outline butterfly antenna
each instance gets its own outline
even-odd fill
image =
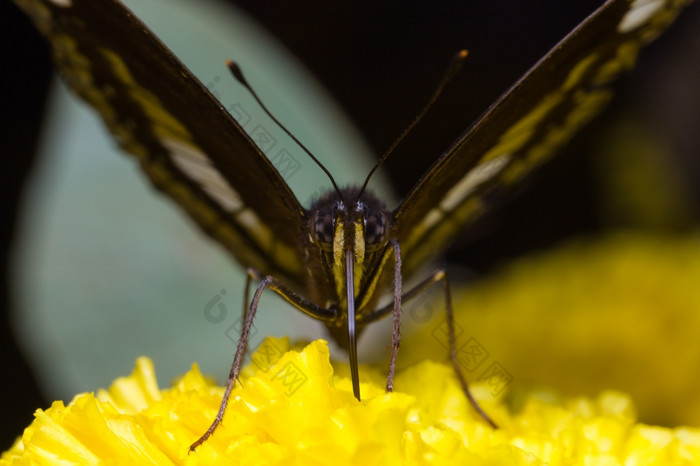
[[[241,85],[247,89],[259,105],[267,115],[279,127],[315,162],[328,177],[340,199],[343,199],[341,191],[328,169],[313,155],[308,148],[291,133],[267,108],[247,81],[244,76],[239,66],[234,62],[227,59],[226,64],[233,76]]]
[[[413,129],[419,121],[423,119],[428,110],[432,107],[447,85],[459,71],[468,54],[467,50],[462,50],[454,55],[446,71],[432,95],[419,113],[379,159],[366,178],[357,196],[358,200],[365,190],[371,177],[376,171],[394,151],[397,147]]]

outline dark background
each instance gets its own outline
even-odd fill
[[[471,53],[462,71],[440,101],[385,167],[398,193],[405,193],[426,169],[479,114],[540,57],[600,3],[581,1],[500,2],[496,1],[390,2],[277,2],[252,0],[235,2],[267,28],[311,69],[356,123],[378,155],[386,149],[420,109],[441,76],[450,57],[459,49],[468,48]],[[666,138],[677,163],[688,176],[683,182],[691,196],[690,204],[697,206],[700,141],[700,94],[700,8],[694,4],[660,40],[645,49],[635,72],[619,80],[617,97],[606,113],[587,128],[513,198],[469,232],[451,257],[481,274],[512,257],[551,246],[573,236],[598,233],[610,227],[601,218],[599,208],[601,201],[591,157],[607,127],[631,111]],[[48,49],[28,21],[11,2],[1,2],[4,97],[2,104],[3,184],[3,221],[0,262],[6,266],[11,249],[19,196],[31,166],[50,76]],[[0,448],[6,449],[28,423],[35,408],[48,406],[51,400],[42,400],[28,366],[17,348],[5,316],[13,301],[7,285],[7,267],[2,268],[1,389],[3,412],[0,428]],[[667,226],[671,229],[686,229],[692,221]]]

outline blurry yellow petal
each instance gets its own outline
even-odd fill
[[[477,382],[491,365],[503,369],[502,385],[510,389],[536,384],[554,388],[563,394],[593,396],[605,389],[616,389],[631,395],[644,422],[669,426],[687,424],[700,426],[700,339],[698,335],[700,322],[700,235],[676,236],[654,236],[630,232],[617,234],[601,239],[575,242],[553,251],[520,260],[494,276],[470,287],[453,290],[458,328],[457,344],[467,378]],[[431,294],[434,299],[418,298],[405,306],[406,328],[416,321],[414,332],[405,330],[398,364],[410,365],[426,358],[444,360],[447,356],[443,297],[438,286]],[[492,396],[501,396],[509,390],[493,385]]]

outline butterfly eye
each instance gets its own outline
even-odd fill
[[[366,247],[368,251],[373,251],[385,245],[388,231],[388,218],[380,211],[372,210],[368,210],[364,217],[364,235]]]
[[[328,250],[332,250],[332,247],[334,238],[335,216],[332,208],[325,208],[317,211],[312,218],[311,233],[312,242],[318,245],[323,249]]]

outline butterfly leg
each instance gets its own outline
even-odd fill
[[[250,274],[246,274],[246,278],[244,292],[242,310],[242,317],[241,321],[242,323],[246,321],[249,309],[248,305],[249,301],[249,295],[252,278]],[[247,354],[249,350],[248,339],[246,338],[244,349],[244,353]]]
[[[338,318],[338,313],[333,309],[322,308],[295,293],[275,278],[271,276],[262,276],[256,269],[248,269],[245,295],[247,300],[248,290],[251,279],[260,281],[249,305],[244,308],[244,316],[242,329],[222,400],[218,411],[214,420],[204,434],[189,447],[190,453],[201,445],[211,436],[222,421],[225,412],[228,404],[230,395],[238,376],[247,347],[249,334],[256,314],[261,296],[265,289],[269,288],[296,307],[312,317],[327,322]]]
[[[424,292],[437,282],[442,282],[445,302],[446,316],[450,354],[450,358],[455,372],[465,395],[476,412],[493,428],[498,428],[495,423],[481,407],[470,391],[457,357],[455,324],[448,278],[445,270],[439,269],[404,294],[398,296],[401,301],[407,302]],[[394,302],[374,311],[364,319],[362,323],[369,323],[383,318],[390,312],[394,312],[394,328],[392,336],[392,358],[387,383],[387,391],[392,391],[396,357],[395,350],[398,350],[398,343],[399,335],[397,322],[398,318],[396,308],[396,285]],[[400,260],[396,263],[401,264]]]
[[[396,363],[400,342],[400,321],[402,305],[402,268],[400,244],[397,239],[392,239],[391,244],[395,261],[394,268],[394,299],[387,309],[393,312],[392,345],[391,356],[387,378],[386,391],[389,392],[393,390],[393,383],[396,367]]]
[[[227,382],[225,390],[219,409],[213,422],[201,437],[194,442],[189,448],[190,452],[194,451],[212,435],[222,420],[228,404],[229,398],[236,379],[237,380],[243,358],[247,350],[247,345],[249,333],[256,313],[260,297],[266,285],[266,281],[262,280],[258,286],[249,307],[247,302],[244,307],[242,328],[236,351]],[[250,283],[250,273],[249,277],[246,281],[245,296],[246,301],[247,301],[248,291]]]
[[[456,342],[456,335],[454,321],[454,316],[451,299],[451,294],[448,279],[445,270],[439,270],[434,275],[435,281],[442,281],[445,296],[446,318],[448,325],[448,329],[450,352],[450,357],[456,374],[460,382],[462,389],[470,403],[477,413],[493,428],[498,428],[495,423],[481,407],[470,391],[457,357]]]

